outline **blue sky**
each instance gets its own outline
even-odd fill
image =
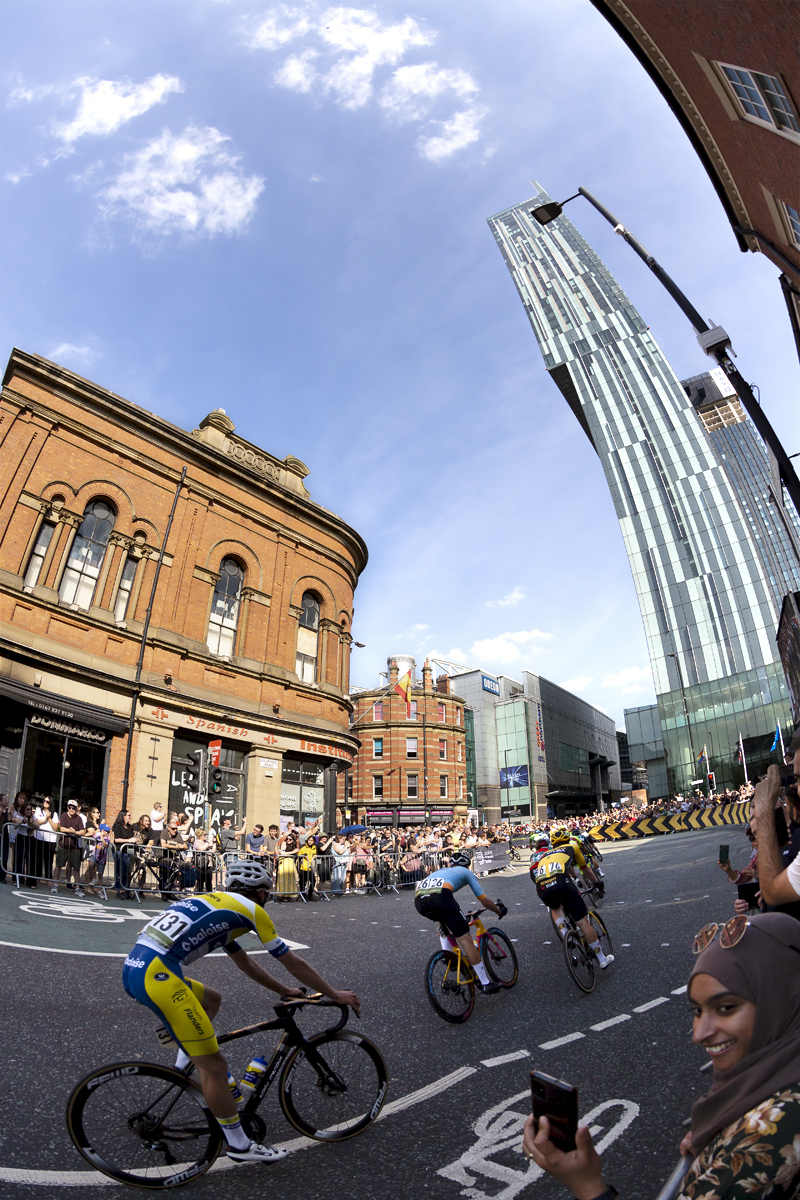
[[[4,10],[3,344],[46,355],[189,430],[212,408],[225,407],[241,435],[280,457],[294,453],[310,467],[310,495],[353,525],[368,542],[371,558],[356,594],[353,684],[372,686],[389,653],[433,654],[517,676],[525,668],[572,687],[622,722],[623,707],[653,702],[652,677],[627,558],[598,459],[544,369],[532,332],[485,218],[532,195],[531,178],[561,198],[585,185],[605,202],[675,277],[702,313],[729,329],[743,374],[760,386],[762,401],[790,454],[800,447],[796,416],[797,364],[775,268],[761,256],[740,254],[710,183],[674,118],[649,79],[587,0],[480,0],[344,7],[209,0],[7,0]],[[639,260],[588,205],[575,201],[569,215],[617,276],[681,377],[710,367],[685,320]]]

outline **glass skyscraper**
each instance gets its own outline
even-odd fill
[[[518,290],[550,374],[599,456],[620,524],[637,591],[655,683],[659,737],[651,719],[646,738],[628,727],[631,761],[640,761],[637,745],[663,746],[663,757],[648,761],[652,796],[682,789],[702,770],[697,761],[705,745],[719,786],[736,780],[735,751],[739,735],[762,740],[780,718],[783,728],[792,728],[788,696],[775,642],[778,583],[759,545],[731,474],[698,412],[639,315],[604,264],[564,215],[543,228],[530,215],[530,209],[550,199],[544,193],[491,217],[488,221]]]

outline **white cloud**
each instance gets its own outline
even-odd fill
[[[410,47],[428,45],[434,40],[435,34],[422,30],[413,18],[407,17],[401,22],[391,25],[383,23],[375,12],[363,9],[341,7],[327,10],[323,15],[318,31],[322,41],[341,55],[334,64],[324,80],[326,89],[334,93],[343,107],[354,109],[364,106],[371,97],[373,76],[378,66],[398,63]]]
[[[567,690],[573,692],[579,692],[586,688],[587,685],[592,682],[593,676],[580,676],[563,681],[558,685]]]
[[[52,348],[46,355],[49,360],[57,363],[68,362],[77,362],[83,365],[90,365],[98,357],[98,353],[87,346],[80,346],[64,342]]]
[[[257,176],[245,176],[237,166],[239,160],[224,147],[229,139],[212,127],[201,129],[190,126],[177,136],[166,131],[126,159],[126,169],[98,195],[106,214],[128,216],[142,229],[162,235],[178,232],[211,235],[235,233],[242,229],[253,214],[265,181]]]
[[[428,115],[436,99],[445,92],[452,92],[466,100],[478,92],[478,86],[468,73],[459,69],[442,69],[434,62],[399,67],[384,89],[378,103],[400,122],[417,121]]]
[[[500,607],[515,606],[526,596],[523,590],[520,586],[516,586],[506,596],[498,600],[493,600],[485,602],[487,607]]]
[[[482,110],[472,108],[455,113],[451,119],[440,122],[441,134],[420,138],[417,144],[422,156],[433,162],[439,162],[478,140],[480,136],[479,122],[483,114]]]
[[[28,103],[37,101],[44,98],[56,90],[56,86],[51,84],[47,84],[31,87],[20,86],[11,90],[8,96],[8,104],[13,105],[17,103]]]
[[[273,77],[276,85],[296,92],[328,95],[345,110],[363,109],[372,99],[379,69],[397,67],[383,87],[378,102],[386,114],[400,124],[424,120],[443,97],[454,98],[470,106],[446,119],[440,119],[418,144],[420,154],[432,162],[441,162],[480,137],[478,125],[483,112],[471,104],[480,87],[464,69],[440,67],[436,62],[399,65],[410,51],[431,45],[437,35],[410,16],[391,24],[372,10],[341,5],[321,11],[313,5],[302,8],[279,5],[245,29],[244,40],[251,49],[278,51],[299,39],[314,39],[314,46],[285,57]]]
[[[624,695],[639,692],[645,687],[652,688],[653,684],[652,671],[648,668],[634,667],[622,668],[619,672],[606,675],[602,681],[602,686],[610,688],[621,688]]]
[[[245,37],[246,44],[255,49],[274,50],[307,33],[311,28],[311,22],[302,9],[279,5],[263,18]]]
[[[70,152],[78,138],[86,135],[108,136],[134,117],[143,114],[155,105],[163,103],[171,93],[183,91],[183,85],[178,77],[156,74],[139,85],[123,81],[101,80],[88,77],[77,78],[73,86],[79,89],[80,95],[76,114],[71,121],[56,127],[56,134]]]
[[[523,649],[530,648],[532,643],[552,640],[553,634],[534,629],[530,631],[508,632],[495,637],[476,641],[469,651],[469,656],[484,664],[495,663],[507,664],[518,661],[522,657]]]
[[[274,77],[275,83],[279,86],[302,93],[309,92],[318,75],[312,61],[318,57],[318,51],[308,50],[300,55],[293,55],[286,59]]]

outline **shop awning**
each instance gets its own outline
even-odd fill
[[[0,677],[0,694],[32,708],[117,733],[125,732],[128,727],[128,721],[114,714],[112,710],[77,701],[16,681]]]

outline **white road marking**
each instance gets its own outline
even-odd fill
[[[527,1050],[520,1050],[514,1052],[481,1061],[483,1066],[490,1068],[531,1056]]]
[[[628,943],[625,943],[621,945],[624,948],[628,948],[632,945]]]
[[[669,997],[659,997],[642,1005],[633,1008],[633,1012],[638,1013],[642,1013],[662,1004],[669,1002]]]
[[[460,1185],[461,1195],[473,1200],[511,1200],[542,1176],[544,1171],[535,1164],[521,1159],[521,1135],[525,1118],[530,1109],[530,1093],[527,1089],[482,1112],[472,1127],[476,1140],[457,1160],[438,1170],[439,1175]],[[621,1135],[639,1113],[639,1106],[626,1100],[609,1100],[599,1105],[583,1118],[583,1123],[593,1126],[594,1121],[612,1107],[620,1106],[623,1112],[596,1147],[600,1153]],[[521,1161],[521,1169],[495,1159],[504,1152],[516,1153]],[[477,1187],[477,1175],[491,1180],[491,1194]],[[600,1133],[604,1124],[594,1126]],[[506,1185],[497,1191],[497,1182]]]
[[[662,943],[661,946],[664,947],[668,947],[671,945],[668,943]]]
[[[688,985],[683,985],[680,987],[672,990],[671,995],[681,995],[686,993],[688,989]]]
[[[591,1026],[590,1028],[595,1031],[602,1031],[624,1021],[631,1019],[630,1014],[622,1014]]]
[[[649,899],[644,902],[646,903],[650,903],[654,902],[650,899]]]
[[[95,1171],[51,1171],[0,1167],[0,1183],[21,1184],[43,1187],[101,1187],[120,1186],[118,1182]],[[381,1119],[425,1101],[455,1085],[477,1072],[477,1067],[465,1066],[407,1095],[385,1105],[377,1119]],[[325,1144],[302,1136],[277,1144],[278,1148],[287,1150],[291,1153]],[[236,1164],[224,1157],[220,1157],[212,1166],[209,1173],[233,1168],[244,1164]]]
[[[114,952],[98,952],[70,949],[55,948],[16,943],[4,941],[0,941],[0,946],[4,946],[28,950],[82,956],[122,958],[126,958],[129,951],[120,953]],[[294,942],[284,938],[285,944],[292,950],[309,949],[308,945]],[[249,957],[271,953],[267,950],[252,950],[247,952]],[[220,958],[229,957],[224,952],[208,954],[207,958]]]
[[[539,1045],[540,1049],[554,1049],[585,1037],[585,1034],[581,1032],[575,1032]]]

